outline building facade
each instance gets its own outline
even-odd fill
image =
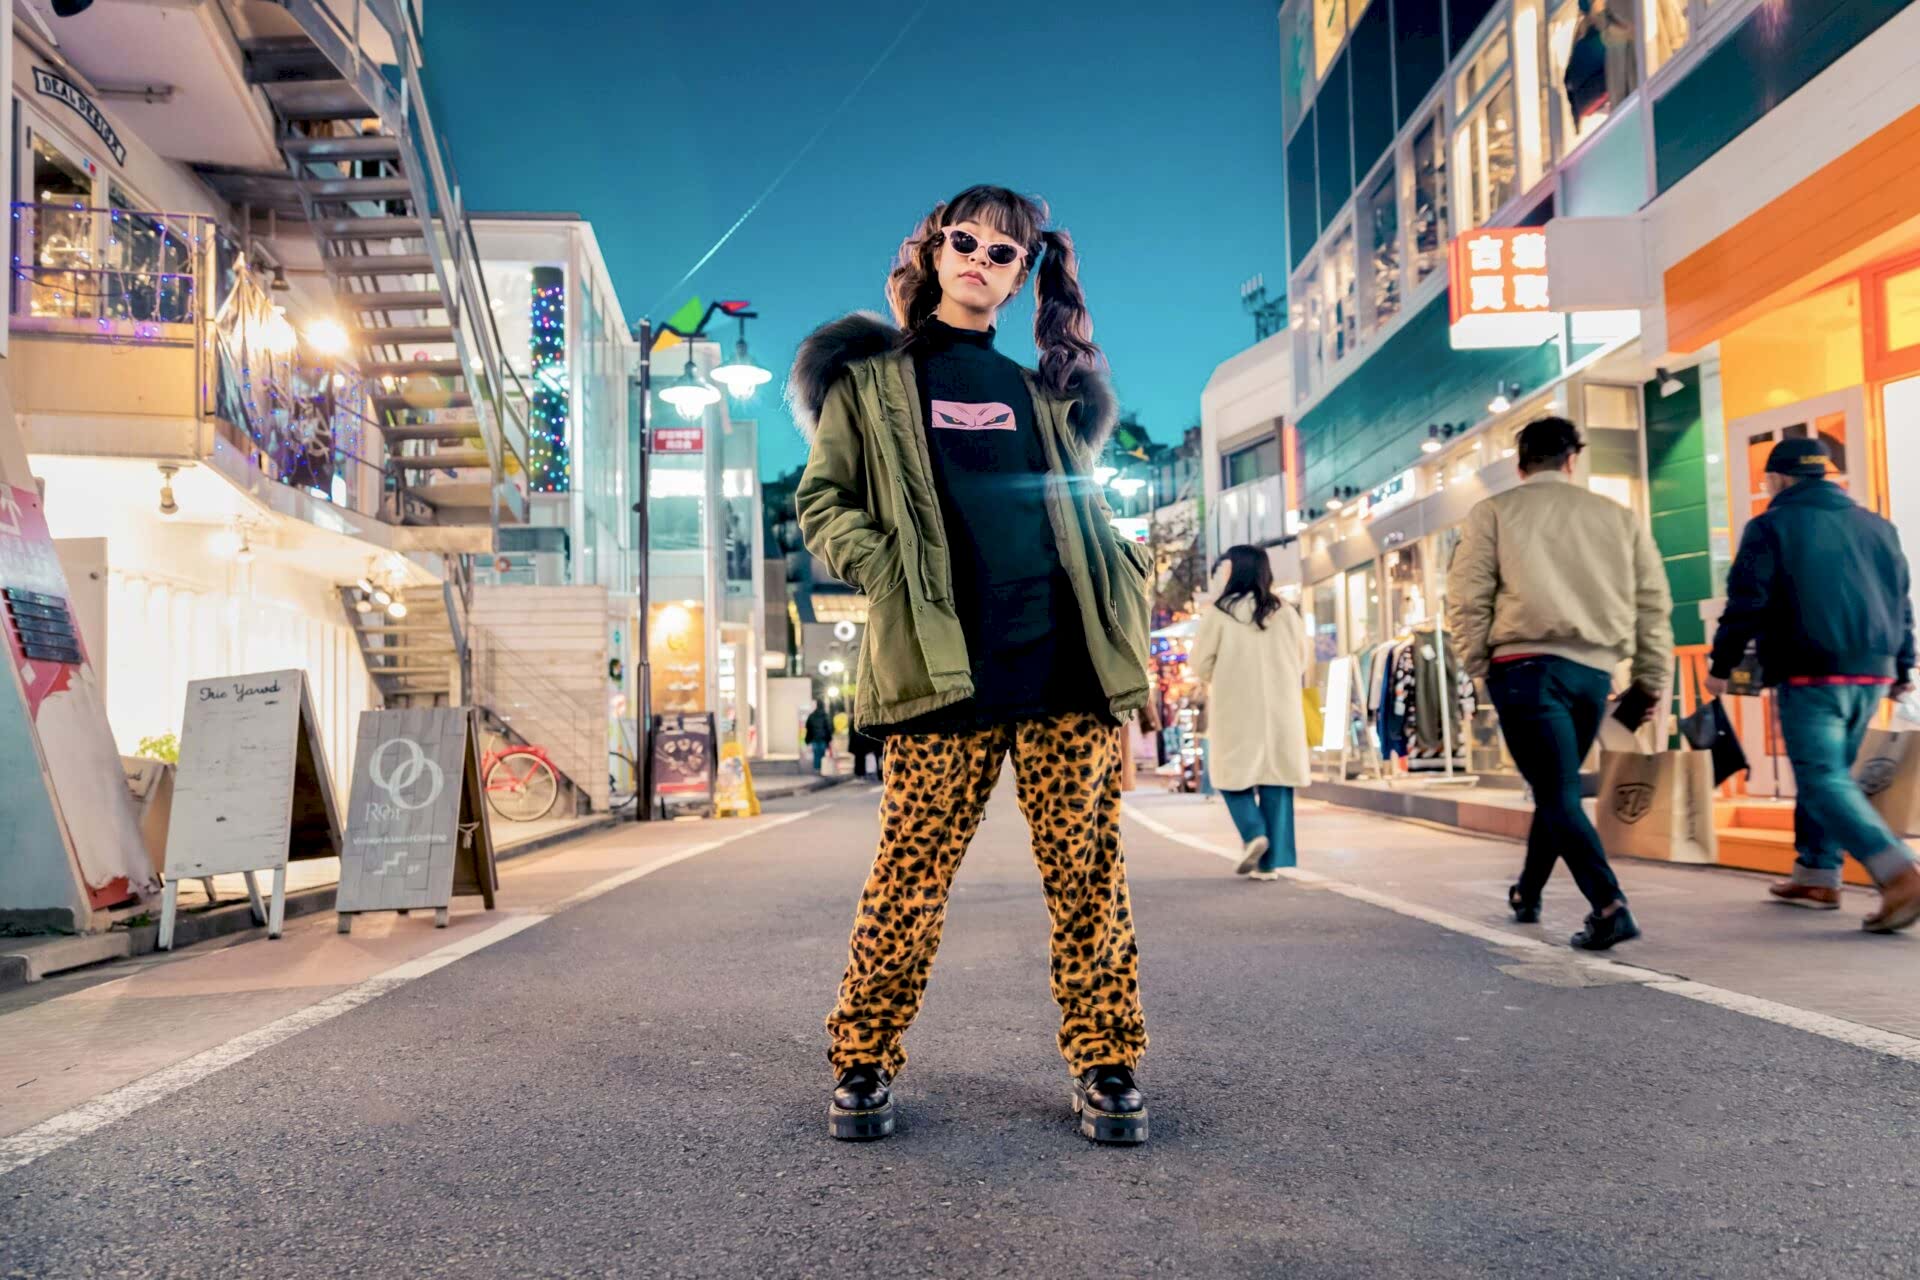
[[[1790,7],[1740,0],[1292,0],[1280,7],[1289,327],[1221,364],[1203,395],[1210,545],[1264,544],[1311,621],[1323,682],[1333,661],[1363,659],[1440,617],[1445,569],[1470,506],[1517,481],[1511,435],[1543,411],[1573,418],[1590,440],[1578,478],[1647,518],[1668,565],[1683,656],[1708,639],[1732,549],[1758,500],[1758,458],[1784,433],[1827,437],[1857,498],[1901,520],[1910,501],[1899,484],[1920,353],[1909,318],[1917,292],[1913,147],[1920,97],[1913,8],[1895,3],[1837,0]]]

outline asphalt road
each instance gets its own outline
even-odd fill
[[[960,877],[926,1009],[911,1036],[896,1137],[857,1147],[828,1140],[823,1027],[874,830],[872,790],[838,788],[816,816],[682,862],[579,906],[242,1062],[0,1180],[0,1276],[1276,1276],[1901,1276],[1920,1268],[1920,1068],[1635,985],[1590,985],[1429,925],[1300,884],[1239,882],[1221,860],[1127,827],[1152,1049],[1143,1068],[1155,1138],[1145,1149],[1094,1148],[1074,1132],[1046,982],[1044,910],[1008,779]]]

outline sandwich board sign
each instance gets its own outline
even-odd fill
[[[350,933],[353,915],[368,911],[434,909],[438,928],[449,924],[451,900],[457,894],[480,894],[488,911],[494,909],[497,880],[485,793],[481,782],[479,737],[470,708],[445,706],[364,711],[360,719],[336,907],[339,933]]]
[[[341,852],[341,825],[305,671],[299,669],[193,681],[189,684],[166,848],[166,882],[158,946],[171,950],[180,879],[244,873],[256,918],[267,925],[270,937],[279,938],[283,928],[287,864],[290,860],[334,856]],[[264,910],[254,873],[269,870],[275,873],[270,908]]]
[[[695,799],[710,808],[716,798],[718,756],[715,717],[711,712],[671,713],[651,717],[652,789],[664,816],[670,799]]]

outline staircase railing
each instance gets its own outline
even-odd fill
[[[603,711],[583,705],[576,696],[560,688],[509,647],[502,645],[487,627],[475,624],[467,627],[473,654],[473,688],[470,702],[487,710],[522,740],[545,750],[554,764],[583,793],[599,796],[607,773],[607,736]]]
[[[443,557],[444,566],[443,591],[459,676],[458,697],[453,701],[460,705],[474,705],[472,650],[470,642],[473,581],[470,559],[466,555],[450,554]]]
[[[438,277],[448,287],[448,313],[489,458],[492,481],[491,517],[497,535],[503,505],[517,520],[526,517],[531,435],[525,413],[515,404],[509,385],[518,389],[520,405],[531,401],[505,357],[480,265],[480,257],[442,136],[434,129],[420,72],[423,59],[416,31],[404,0],[351,0],[351,21],[343,21],[326,0],[278,0],[375,109],[388,130],[403,141],[410,156],[426,162],[403,164]],[[367,57],[362,40],[364,19],[375,20],[393,43],[399,65],[395,69]],[[392,69],[400,73],[397,87],[387,76]]]

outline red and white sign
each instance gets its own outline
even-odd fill
[[[701,454],[704,450],[704,428],[699,425],[652,427],[652,452],[656,454]]]
[[[91,907],[100,910],[159,889],[125,782],[118,749],[111,734],[99,686],[70,610],[68,588],[36,492],[0,482],[0,627],[12,672],[0,671],[0,679],[15,680],[67,848]],[[16,725],[0,722],[0,733],[19,733]]]
[[[1449,259],[1450,342],[1455,349],[1537,346],[1558,336],[1563,321],[1552,309],[1548,283],[1546,234],[1539,227],[1482,228],[1460,236],[1451,244]]]

